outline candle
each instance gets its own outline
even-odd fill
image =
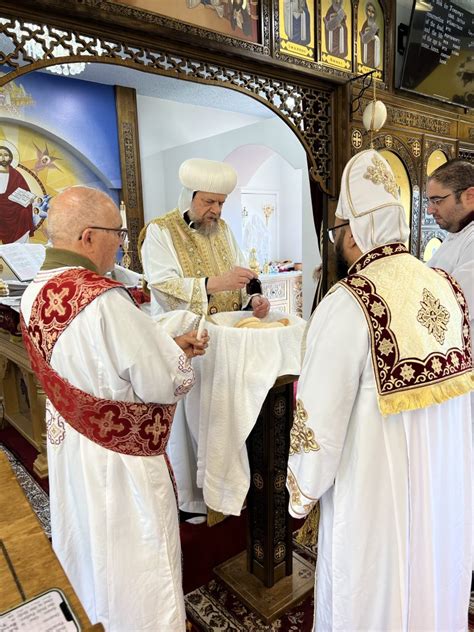
[[[127,228],[127,227],[126,206],[123,200],[122,200],[119,207],[121,218],[122,224],[122,228]]]

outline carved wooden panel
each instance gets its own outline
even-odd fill
[[[469,161],[474,163],[474,146],[469,148],[467,147],[460,146],[458,152],[458,157],[463,160]]]
[[[185,80],[211,84],[236,90],[255,98],[267,106],[283,119],[300,139],[308,154],[311,176],[320,183],[324,189],[331,190],[332,184],[333,157],[332,134],[333,101],[332,88],[311,87],[297,81],[270,78],[264,75],[246,71],[225,63],[219,64],[196,58],[192,58],[158,49],[131,45],[124,39],[110,38],[104,39],[82,32],[52,27],[48,28],[45,24],[32,24],[12,18],[0,17],[0,34],[6,43],[4,50],[0,55],[0,63],[11,71],[0,77],[0,87],[12,79],[33,70],[61,63],[76,61],[96,61],[121,65]],[[40,46],[41,58],[35,61],[27,44],[32,41]],[[55,57],[55,50],[60,44],[65,52],[62,57]]]
[[[127,211],[127,224],[129,231],[129,240],[130,248],[128,252],[131,258],[131,270],[142,272],[141,264],[136,248],[139,232],[144,222],[139,145],[138,121],[135,90],[116,85],[116,100],[118,133],[120,153],[122,188],[122,199],[125,203]]]

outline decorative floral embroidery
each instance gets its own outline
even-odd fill
[[[352,286],[357,287],[362,287],[365,285],[365,281],[364,280],[357,277],[353,277],[355,278],[349,280],[349,282]]]
[[[177,299],[177,301],[186,302],[188,301],[188,297],[184,289],[184,279],[177,278],[175,279],[170,279],[161,283],[157,284],[157,288],[162,292],[166,294],[171,295]]]
[[[47,317],[51,317],[52,313],[55,312],[61,317],[65,315],[66,311],[64,300],[68,294],[68,288],[63,288],[58,292],[54,292],[54,290],[48,290],[46,294],[49,304],[45,310],[45,314]]]
[[[450,315],[447,309],[440,304],[440,300],[435,298],[434,295],[425,288],[423,291],[423,297],[421,302],[420,300],[421,308],[417,315],[417,319],[422,325],[428,329],[429,334],[433,334],[438,343],[443,344],[445,339],[445,334]]]
[[[395,345],[389,340],[387,339],[382,339],[378,346],[379,351],[383,356],[387,356],[391,354],[393,350]]]
[[[453,352],[450,357],[450,361],[454,368],[456,369],[459,367],[460,363],[459,359],[455,352]]]
[[[375,184],[383,184],[385,191],[391,194],[395,199],[399,200],[399,190],[395,179],[392,173],[388,171],[384,163],[381,159],[374,155],[372,159],[374,166],[369,166],[363,177],[371,181]]]
[[[410,382],[413,378],[415,374],[415,372],[413,368],[410,364],[404,364],[401,369],[400,373],[402,377],[406,382]]]
[[[296,411],[295,409],[293,424],[290,435],[290,448],[289,455],[294,454],[302,451],[306,452],[317,451],[321,448],[314,438],[314,433],[312,429],[306,427],[306,423],[308,419],[308,415],[303,405],[302,401],[298,399],[296,403]]]
[[[401,358],[395,335],[391,327],[391,314],[387,303],[377,292],[374,284],[368,277],[354,273],[366,267],[372,262],[388,256],[392,257],[408,253],[404,244],[396,243],[392,245],[392,255],[383,254],[384,247],[378,247],[360,259],[349,271],[349,276],[338,283],[343,286],[355,297],[364,312],[369,328],[377,389],[380,397],[386,395],[444,381],[452,377],[471,371],[471,335],[468,314],[459,284],[448,274],[442,270],[433,269],[448,281],[460,305],[464,305],[461,329],[463,338],[459,348],[451,349],[446,353],[430,353],[426,358]],[[449,319],[449,312],[431,295],[423,295],[421,312],[427,327],[431,327],[433,335],[438,335],[445,339],[446,325]]]
[[[48,402],[47,401],[46,408],[46,428],[48,441],[53,445],[60,445],[64,440],[66,434],[65,429],[64,421],[57,411],[53,412]]]
[[[385,312],[385,308],[382,304],[378,302],[375,302],[371,305],[370,310],[375,317],[380,318]]]
[[[288,468],[287,477],[287,486],[289,490],[290,496],[290,503],[293,509],[296,513],[300,513],[305,516],[311,509],[317,501],[316,500],[308,499],[309,502],[305,503],[303,502],[302,497],[303,495],[299,488],[295,477],[292,471]],[[297,511],[300,509],[301,511]]]
[[[362,257],[356,262],[353,265],[349,270],[349,274],[358,273],[373,261],[395,254],[404,254],[409,252],[403,243],[395,242],[390,245],[381,246],[371,251]],[[390,253],[386,252],[387,247],[391,249]]]
[[[56,420],[54,412],[48,424],[48,439],[56,445],[64,439],[64,420],[77,431],[92,441],[108,449],[125,454],[143,456],[165,454],[166,446],[176,405],[166,405],[108,400],[95,397],[73,386],[52,369],[48,363],[55,343],[64,330],[83,308],[104,292],[123,285],[87,270],[78,271],[74,269],[62,273],[49,280],[38,294],[33,304],[28,329],[21,318],[21,324],[24,344],[29,356],[31,365],[52,405],[60,416]],[[60,297],[61,302],[51,309],[51,297]],[[66,293],[56,291],[63,287],[68,289]]]

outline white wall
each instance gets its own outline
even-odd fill
[[[153,97],[137,95],[138,121],[145,215],[145,221],[167,212],[165,173],[163,167],[164,151],[170,148],[218,135],[224,132],[254,123],[259,117],[246,114],[232,113],[213,108],[191,105]]]
[[[283,259],[288,259],[298,262],[302,260],[302,181],[300,169],[295,169],[285,160],[279,154],[273,153],[258,169],[248,183],[246,189],[251,190],[276,191],[279,195],[279,206],[276,211],[276,217],[271,217],[270,222],[278,221],[279,231],[279,241],[277,245],[278,258]]]

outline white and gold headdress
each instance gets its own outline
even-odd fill
[[[180,195],[178,204],[179,208],[182,213],[186,212],[190,207],[192,196],[195,191],[202,191],[212,193],[227,195],[232,192],[236,185],[237,181],[237,174],[234,168],[227,163],[203,159],[189,159],[181,164],[179,171],[179,178],[183,188]]]
[[[356,154],[347,164],[342,175],[341,190],[336,211],[336,216],[349,221],[353,236],[360,250],[364,253],[378,246],[393,242],[407,242],[409,235],[409,228],[407,224],[404,208],[401,202],[398,186],[390,166],[380,153],[371,149]]]

